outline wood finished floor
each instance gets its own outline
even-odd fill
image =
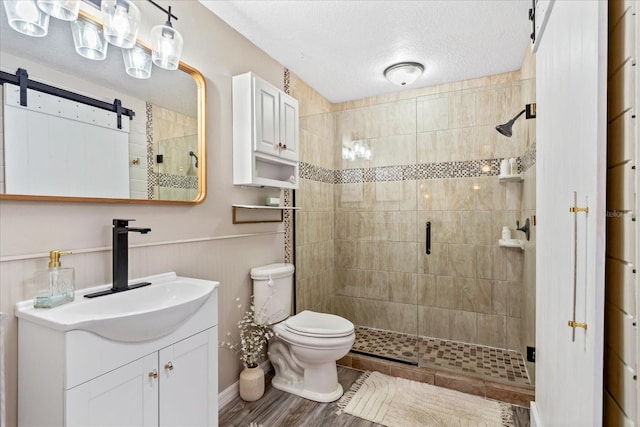
[[[222,427],[247,427],[252,423],[266,427],[323,427],[327,426],[372,427],[381,425],[344,413],[337,415],[338,409],[335,402],[331,403],[318,403],[272,388],[270,382],[274,372],[269,372],[266,377],[265,395],[259,400],[255,402],[246,402],[237,397],[220,411],[218,424]],[[351,386],[361,375],[362,371],[344,367],[338,365],[338,374],[339,380],[344,390],[348,390]],[[529,427],[529,409],[513,405],[514,413],[514,427]]]

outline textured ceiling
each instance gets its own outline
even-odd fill
[[[236,1],[200,0],[205,6],[263,50],[297,75],[332,102],[339,102],[388,93],[405,89],[389,83],[383,76],[384,69],[392,64],[403,61],[415,61],[425,65],[426,71],[410,88],[421,87],[485,76],[519,69],[528,45],[531,26],[528,20],[528,10],[531,6],[531,0],[413,0],[372,0],[296,0],[290,1],[268,0]]]

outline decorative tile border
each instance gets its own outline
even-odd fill
[[[285,233],[284,238],[284,262],[289,263],[294,263],[294,252],[293,248],[294,244],[293,240],[294,232],[293,215],[294,215],[292,210],[284,210],[283,213],[284,229]],[[284,77],[283,89],[286,94],[290,95],[290,72],[288,68],[284,68]],[[293,200],[292,190],[286,188],[283,192],[284,206],[291,207]]]
[[[536,163],[536,143],[537,142],[533,141],[526,150],[523,156],[522,155],[522,160],[521,171],[524,172],[526,171]]]
[[[186,176],[169,174],[159,173],[158,176],[158,185],[162,187],[168,188],[191,189],[198,189],[198,176]]]
[[[369,168],[360,168],[337,170],[331,170],[304,162],[300,162],[300,179],[336,184],[419,180],[465,178],[499,175],[499,171],[501,158],[493,159],[466,161],[433,163]],[[535,143],[532,150],[528,150],[523,158],[518,157],[516,162],[521,172],[535,163]],[[525,169],[525,160],[527,165]]]
[[[153,144],[153,118],[152,105],[150,102],[146,102],[145,110],[146,116],[146,128],[147,174],[147,194],[149,201],[154,199],[155,190],[158,184],[157,174],[153,170],[154,161],[153,156],[154,149]]]

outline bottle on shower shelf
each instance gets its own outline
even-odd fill
[[[510,158],[509,161],[509,174],[512,175],[517,175],[518,173],[518,167],[515,158]]]

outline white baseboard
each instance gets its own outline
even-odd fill
[[[542,421],[539,413],[538,408],[535,402],[531,402],[530,409],[530,423],[531,427],[543,427]]]
[[[239,381],[237,381],[231,385],[221,392],[218,396],[218,407],[220,411],[223,408],[237,397],[239,396]],[[274,369],[268,359],[260,365],[263,370],[266,373]]]

